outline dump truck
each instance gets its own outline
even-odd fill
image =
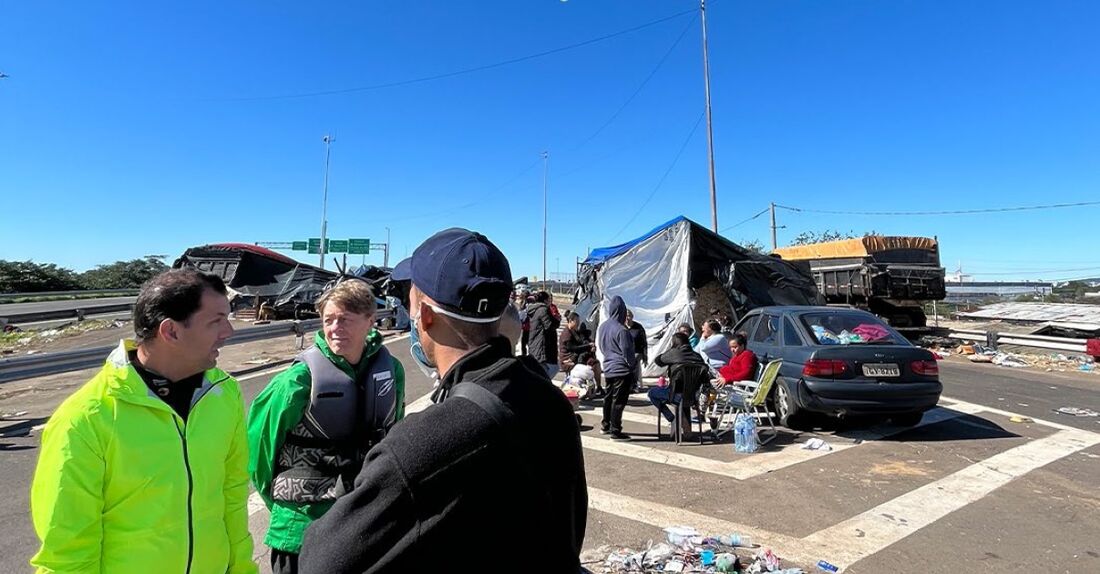
[[[807,263],[818,289],[829,304],[848,305],[868,310],[888,321],[890,325],[900,329],[919,329],[927,326],[927,319],[923,309],[924,302],[941,300],[946,297],[945,270],[941,267],[937,239],[924,237],[884,236],[867,236],[859,238],[775,249],[772,254],[785,260]]]

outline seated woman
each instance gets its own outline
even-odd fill
[[[718,370],[720,376],[712,382],[718,388],[727,384],[748,383],[755,383],[755,375],[758,365],[758,360],[754,353],[746,348],[747,339],[744,333],[736,333],[730,336],[729,347],[732,357],[729,362]]]

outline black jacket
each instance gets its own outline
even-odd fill
[[[634,321],[628,329],[634,341],[634,349],[639,361],[643,361],[648,362],[648,344],[646,332],[642,326]]]
[[[528,317],[530,321],[530,337],[528,343],[528,354],[541,364],[558,364],[557,345],[557,335],[556,331],[560,324],[560,320],[554,317],[547,304],[535,302],[527,307]]]
[[[654,364],[663,367],[669,367],[670,372],[681,365],[689,364],[700,365],[705,365],[707,364],[700,354],[693,349],[690,345],[683,345],[676,347],[672,347],[657,357]]]
[[[498,338],[470,353],[453,366],[440,383],[444,393],[459,382],[475,382],[499,397],[516,415],[509,429],[502,428],[474,403],[456,396],[401,420],[369,454],[353,489],[307,529],[300,557],[301,574],[390,573],[436,572],[453,568],[482,572],[517,572],[517,558],[485,551],[489,549],[538,549],[518,570],[539,573],[577,573],[587,514],[587,490],[579,432],[572,410],[564,395],[550,383],[541,367],[528,358],[514,358],[506,338]],[[517,435],[506,441],[506,433]]]
[[[559,336],[558,345],[558,365],[564,370],[564,362],[568,360],[576,363],[580,354],[584,352],[589,352],[593,350],[593,344],[582,332],[564,328]]]

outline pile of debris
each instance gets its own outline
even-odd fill
[[[921,340],[922,345],[930,350],[941,360],[953,354],[960,355],[975,363],[987,363],[1010,368],[1036,368],[1051,372],[1079,372],[1100,373],[1100,367],[1093,358],[1086,355],[1046,354],[1031,354],[1011,353],[998,350],[979,344],[956,344],[951,340],[929,337]]]
[[[687,526],[673,526],[665,529],[668,541],[654,544],[651,540],[644,550],[638,551],[627,548],[616,548],[608,553],[606,559],[589,561],[585,564],[591,572],[608,573],[644,573],[667,572],[689,573],[790,574],[804,574],[803,568],[794,567],[783,568],[781,558],[770,549],[754,545],[749,538],[734,534],[715,538],[703,536],[694,528]],[[819,571],[835,572],[838,568],[823,561],[818,564]],[[603,546],[599,551],[608,551]]]

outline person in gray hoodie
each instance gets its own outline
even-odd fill
[[[608,391],[604,400],[601,433],[611,435],[612,440],[630,440],[630,436],[622,432],[622,418],[624,410],[635,382],[635,372],[637,360],[633,335],[625,326],[626,314],[626,306],[621,296],[614,296],[608,305],[608,316],[597,328],[597,344],[602,356],[601,364]]]

